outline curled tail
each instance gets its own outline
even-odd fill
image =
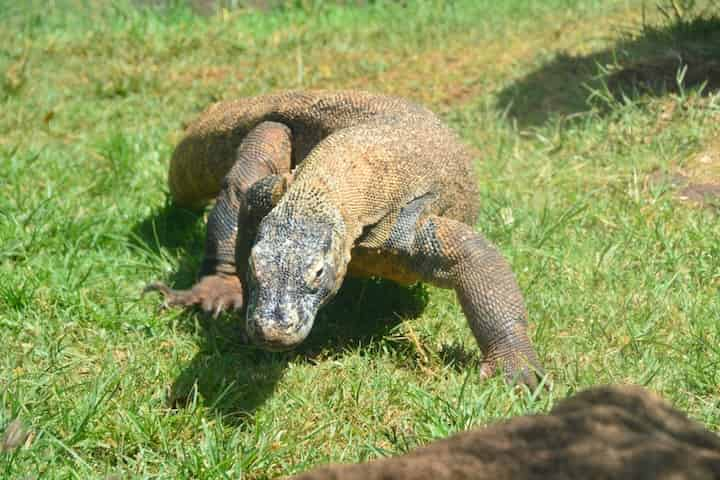
[[[257,97],[213,104],[188,126],[184,136],[174,151],[170,164],[168,180],[171,195],[176,204],[184,207],[197,208],[206,204],[219,193],[224,178],[236,160],[236,150],[250,130],[264,120],[273,116],[277,108],[277,101],[272,97]]]

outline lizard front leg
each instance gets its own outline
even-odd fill
[[[244,295],[242,284],[247,268],[247,261],[252,239],[252,220],[248,200],[248,193],[256,182],[267,177],[288,178],[291,165],[291,131],[285,124],[267,121],[260,124],[248,133],[236,151],[236,160],[224,179],[221,190],[208,219],[205,253],[199,274],[200,280],[190,290],[174,290],[161,283],[149,284],[145,291],[160,291],[165,297],[165,304],[171,306],[188,306],[199,305],[202,309],[215,315],[229,308],[240,310],[244,304]]]
[[[481,367],[481,376],[485,379],[501,369],[510,381],[535,386],[542,370],[528,334],[527,314],[522,295],[509,265],[494,246],[466,224],[451,219],[430,215],[411,225],[410,221],[403,230],[410,232],[403,235],[396,228],[388,243],[405,253],[411,266],[428,282],[441,287],[454,289],[471,328],[484,356]],[[412,203],[405,213],[413,214]]]

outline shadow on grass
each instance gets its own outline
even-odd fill
[[[437,354],[443,364],[448,366],[457,372],[466,372],[471,368],[478,368],[480,364],[481,358],[479,351],[476,346],[469,351],[462,343],[454,343],[452,344],[443,344]]]
[[[288,363],[316,362],[320,357],[341,356],[348,350],[362,349],[387,337],[400,322],[418,317],[426,306],[428,297],[426,289],[420,285],[406,287],[384,280],[347,278],[334,300],[320,311],[308,339],[295,351],[283,353],[267,352],[247,344],[243,328],[243,319],[237,315],[224,315],[217,319],[212,319],[199,312],[187,311],[180,316],[180,328],[192,334],[199,334],[199,351],[172,384],[168,400],[171,407],[180,408],[193,404],[199,397],[203,404],[220,413],[224,420],[231,424],[240,424],[272,394]],[[202,220],[202,214],[178,208],[168,204],[134,226],[130,242],[155,255],[161,256],[164,251],[182,259],[179,270],[166,279],[170,286],[177,288],[188,288],[193,284],[203,250],[205,229]],[[402,351],[412,348],[399,341],[385,342],[387,348]]]
[[[498,93],[498,108],[508,112],[508,117],[524,128],[542,125],[553,117],[567,118],[587,112],[592,105],[602,114],[608,113],[614,103],[626,97],[632,99],[641,95],[660,96],[683,89],[702,88],[706,95],[720,90],[720,12],[706,12],[692,19],[673,18],[668,14],[664,27],[643,25],[637,32],[629,32],[611,48],[587,55],[573,56],[561,52],[553,59]]]
[[[140,249],[148,252],[154,256],[163,256],[163,249],[173,257],[180,259],[179,268],[168,278],[162,280],[177,288],[189,288],[195,282],[204,246],[205,229],[202,211],[193,211],[175,206],[168,201],[164,206],[136,224],[133,228],[129,239],[130,243]],[[148,278],[148,283],[158,279]]]
[[[201,331],[200,350],[172,385],[169,401],[172,407],[181,407],[193,404],[197,396],[201,397],[204,404],[221,414],[224,421],[233,425],[241,425],[274,391],[288,363],[313,363],[320,357],[341,355],[346,351],[366,347],[388,335],[401,321],[417,317],[423,310],[427,302],[426,290],[421,286],[405,287],[381,280],[347,279],[337,297],[319,313],[310,336],[296,351],[281,353],[267,352],[247,344],[242,326],[242,319],[230,314],[214,321],[196,313],[188,313],[183,316],[183,326],[194,331],[198,325]],[[394,343],[387,343],[392,348],[404,348]]]

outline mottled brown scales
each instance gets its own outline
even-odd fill
[[[283,93],[214,104],[192,123],[172,156],[169,177],[170,191],[177,204],[195,207],[217,198],[208,221],[208,234],[200,281],[189,291],[175,291],[157,283],[151,287],[163,291],[170,305],[199,305],[214,313],[246,305],[247,333],[253,341],[270,349],[292,348],[309,334],[317,310],[336,293],[346,275],[382,277],[402,283],[424,281],[456,291],[464,312],[484,354],[483,377],[502,367],[507,375],[534,385],[540,367],[528,336],[525,306],[512,272],[498,251],[473,228],[478,212],[476,178],[471,154],[455,134],[427,109],[403,99],[362,92],[307,91]]]

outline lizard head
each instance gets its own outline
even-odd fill
[[[249,287],[246,326],[247,334],[253,342],[269,350],[287,350],[300,344],[309,334],[319,308],[332,298],[342,283],[347,263],[343,259],[340,237],[334,230],[331,224],[303,218],[277,218],[270,214],[261,222],[255,243],[251,250],[248,265],[247,283]]]

